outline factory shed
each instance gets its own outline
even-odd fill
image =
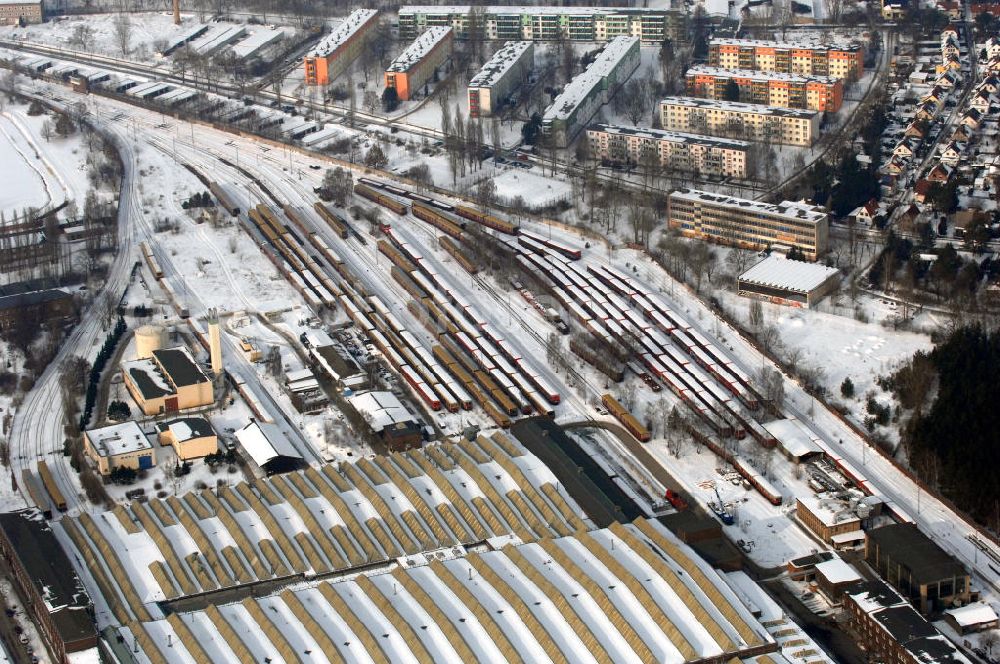
[[[806,308],[810,308],[836,287],[839,281],[839,270],[818,264],[789,259],[779,255],[771,255],[758,263],[738,277],[738,291],[740,295],[762,299],[778,304]]]

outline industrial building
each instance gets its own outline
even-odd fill
[[[0,25],[19,25],[41,23],[44,19],[44,8],[42,0],[31,1],[19,0],[0,0]]]
[[[305,84],[310,85],[327,85],[343,73],[346,69],[360,54],[372,28],[378,24],[377,10],[360,8],[355,10],[335,29],[308,52],[304,58]]]
[[[648,44],[660,44],[666,39],[684,43],[687,39],[685,10],[613,7],[549,6],[403,6],[399,8],[399,27],[401,39],[413,39],[429,26],[448,26],[455,30],[458,39],[467,39],[471,31],[479,31],[484,40],[494,41],[517,40],[540,41],[555,41],[566,39],[571,41],[602,42],[621,36],[633,36]]]
[[[73,297],[70,293],[58,288],[22,291],[17,288],[17,283],[0,288],[0,330],[10,329],[17,321],[34,320],[43,323],[76,320],[76,309]]]
[[[55,662],[62,664],[77,661],[100,662],[97,650],[98,638],[94,617],[94,608],[86,589],[59,541],[45,521],[38,518],[33,510],[0,514],[0,556],[25,607]],[[5,609],[12,598],[4,597]]]
[[[666,170],[673,169],[705,175],[718,175],[726,177],[745,178],[749,143],[737,140],[709,137],[701,135],[646,128],[634,128],[601,124],[589,126],[587,132],[592,157],[606,163],[638,165],[643,166],[651,163]]]
[[[216,432],[209,421],[203,417],[192,416],[157,423],[158,435],[158,442],[164,446],[172,446],[179,460],[185,460],[204,457],[218,451],[218,437]]]
[[[668,224],[686,236],[733,246],[739,246],[759,250],[778,244],[799,249],[807,258],[814,260],[828,250],[829,215],[817,206],[788,201],[776,205],[693,189],[681,189],[669,194]]]
[[[753,104],[687,97],[669,97],[660,102],[661,124],[664,130],[687,132],[740,139],[803,146],[810,146],[819,138],[820,116],[817,112],[804,109],[792,109]]]
[[[834,492],[821,492],[816,494],[800,494],[796,499],[796,518],[811,532],[828,544],[834,544],[835,540],[849,545],[863,541],[863,521],[871,512],[865,505],[861,494],[849,496]],[[845,546],[835,545],[835,548],[845,548]],[[851,536],[845,540],[844,535]]]
[[[864,72],[864,48],[858,43],[828,44],[809,44],[763,40],[713,38],[709,44],[709,65],[726,69],[756,70],[794,74],[828,76],[853,81],[859,80]]]
[[[213,385],[186,348],[178,348],[152,350],[148,357],[122,363],[122,372],[124,384],[144,414],[149,416],[210,405],[214,403]]]
[[[542,118],[542,134],[557,147],[563,148],[573,141],[576,136],[591,120],[601,106],[608,102],[617,88],[629,78],[640,63],[640,40],[634,37],[616,37],[607,44],[586,70],[571,80],[545,111]]]
[[[738,277],[738,294],[779,304],[804,308],[810,308],[838,286],[840,281],[839,269],[818,264],[789,259],[779,254],[772,254],[747,270]]]
[[[416,94],[432,79],[438,67],[450,57],[454,31],[450,27],[433,27],[428,29],[413,41],[385,70],[385,87],[395,89],[398,99],[402,101],[410,100]]]
[[[256,469],[268,476],[298,469],[304,464],[304,459],[284,432],[276,424],[252,422],[236,431],[234,435],[246,457]]]
[[[826,76],[792,74],[751,70],[733,70],[701,65],[696,65],[687,69],[686,78],[687,95],[709,99],[735,101],[787,108],[803,109],[826,112],[838,112],[843,104],[843,81],[838,78]],[[731,85],[736,85],[737,98],[728,98]]]
[[[469,117],[476,118],[492,115],[524,82],[534,67],[534,44],[527,41],[512,41],[504,44],[468,83]]]
[[[909,604],[892,588],[881,580],[862,581],[845,589],[844,604],[853,632],[860,637],[861,643],[871,660],[897,664],[971,664],[969,660],[944,636]]]
[[[94,461],[101,475],[107,476],[116,468],[129,468],[135,470],[143,470],[150,469],[156,465],[156,453],[153,445],[136,422],[130,421],[86,431],[83,434],[85,453]]]
[[[374,391],[355,395],[348,398],[348,402],[360,414],[371,429],[386,445],[390,451],[402,451],[419,447],[423,439],[422,427],[418,419],[390,392]]]
[[[963,565],[912,524],[893,524],[867,531],[865,545],[865,559],[882,577],[905,597],[925,616],[951,607],[967,603],[971,600],[970,575]]]

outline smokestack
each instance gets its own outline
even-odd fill
[[[217,377],[222,373],[222,361],[221,340],[218,317],[215,309],[209,310],[209,337],[210,349],[211,367],[214,375]]]
[[[181,25],[180,12],[180,0],[173,0],[173,11],[174,25]]]

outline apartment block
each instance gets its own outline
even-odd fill
[[[763,141],[801,146],[810,146],[819,138],[820,115],[812,110],[783,108],[748,103],[720,101],[690,97],[669,97],[660,102],[661,127],[669,131],[687,132],[746,140]]]
[[[305,84],[310,85],[326,85],[342,74],[361,52],[372,28],[378,24],[377,11],[370,9],[358,9],[353,12],[333,31],[308,52],[304,58]]]
[[[399,100],[404,101],[411,99],[414,93],[430,81],[438,67],[450,57],[453,38],[453,30],[447,27],[433,27],[428,29],[415,40],[388,67],[385,72],[385,87],[395,89]]]
[[[0,25],[11,25],[41,23],[44,18],[44,11],[43,4],[41,0],[30,2],[4,0],[0,2]]]
[[[716,100],[727,100],[730,93],[735,91],[737,98],[728,100],[780,107],[830,112],[837,112],[843,104],[843,84],[841,79],[832,77],[765,72],[753,70],[729,70],[716,67],[699,65],[689,68],[686,74],[687,95]]]
[[[534,44],[526,41],[506,42],[470,81],[468,86],[469,116],[475,118],[492,115],[497,107],[503,103],[524,81],[534,66]]]
[[[645,128],[639,129],[601,124],[588,126],[587,133],[592,155],[603,162],[646,165],[652,162],[665,169],[671,169],[708,175],[719,175],[727,177],[745,178],[747,173],[747,154],[750,144],[742,141]]]
[[[586,70],[571,80],[543,114],[542,123],[542,133],[558,147],[566,147],[591,120],[599,108],[609,100],[612,94],[638,67],[640,60],[640,40],[635,37],[617,37],[609,42]]]
[[[689,237],[758,250],[777,245],[798,247],[809,260],[815,260],[828,249],[829,221],[828,214],[819,207],[796,202],[786,201],[779,204],[770,204],[692,189],[681,189],[669,195],[668,225]]]
[[[709,42],[709,65],[727,69],[756,70],[804,75],[830,76],[851,81],[857,81],[864,74],[864,48],[858,43],[826,44],[817,45],[775,41],[717,38]]]
[[[621,36],[638,37],[643,43],[657,44],[669,39],[680,43],[687,40],[686,13],[680,10],[608,7],[504,6],[402,6],[399,11],[400,38],[411,39],[430,26],[445,26],[453,28],[459,40],[475,35],[484,40],[502,40],[552,41],[563,39],[575,41],[605,41]]]

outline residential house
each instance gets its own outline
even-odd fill
[[[960,124],[955,130],[950,138],[951,141],[966,143],[973,137],[974,133],[968,126]]]
[[[979,129],[982,123],[984,114],[974,108],[971,108],[962,116],[961,123],[975,130]]]
[[[927,123],[916,121],[911,121],[904,132],[904,137],[911,138],[916,138],[922,140],[926,137],[927,131]]]
[[[988,113],[992,94],[984,90],[974,94],[972,99],[969,103],[970,107],[984,114]]]
[[[877,215],[879,209],[877,200],[874,197],[865,204],[855,209],[848,215],[857,223],[871,224]]]
[[[915,184],[913,189],[914,193],[914,200],[922,204],[926,202],[926,196],[930,191],[934,183],[926,179],[920,179]]]
[[[932,169],[932,173],[936,170],[941,169],[942,166],[949,166],[953,168],[957,166],[966,148],[966,144],[952,141],[943,148],[940,153],[940,163]],[[944,180],[946,182],[951,173],[949,169]],[[932,179],[929,174],[927,179]]]
[[[899,142],[893,151],[893,156],[908,160],[912,159],[918,148],[919,148],[920,142],[912,138],[905,138]]]
[[[919,120],[931,121],[938,115],[938,104],[928,101],[921,103],[914,116],[914,119]]]

